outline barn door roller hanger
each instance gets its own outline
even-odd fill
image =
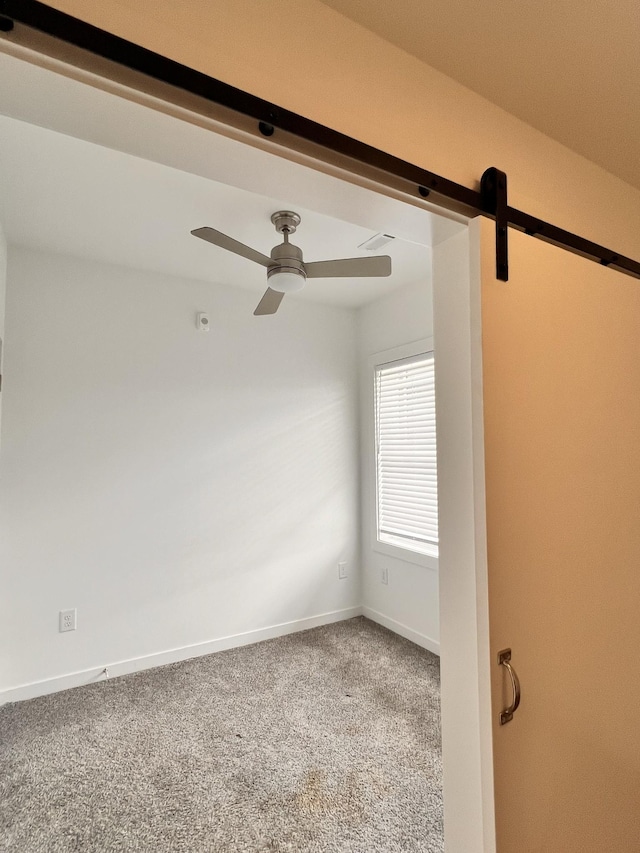
[[[481,181],[481,194],[483,210],[495,218],[496,238],[496,276],[498,280],[508,282],[508,226],[507,175],[493,166],[483,173]]]
[[[108,77],[104,60],[127,72],[141,91],[146,91],[151,80],[157,93],[159,82],[167,103],[180,103],[180,93],[189,95],[189,108],[193,109],[194,99],[200,99],[203,115],[210,115],[212,105],[222,109],[230,125],[242,122],[242,128],[299,151],[299,140],[304,140],[306,151],[326,161],[328,152],[348,171],[374,179],[380,185],[394,188],[423,199],[431,196],[436,205],[472,217],[480,214],[496,220],[496,275],[499,280],[508,281],[508,227],[513,228],[636,278],[640,278],[640,262],[627,257],[508,205],[506,174],[493,167],[485,171],[478,189],[472,189],[445,178],[227,84],[35,0],[0,0],[0,38],[24,45],[73,65],[86,68],[90,57],[98,58],[94,72]]]

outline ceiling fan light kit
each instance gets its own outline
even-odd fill
[[[283,235],[283,242],[272,249],[269,257],[210,227],[204,227],[193,230],[192,235],[253,261],[267,268],[267,279],[269,287],[254,312],[255,316],[276,313],[285,293],[294,292],[303,288],[307,278],[365,277],[383,277],[391,275],[391,258],[387,256],[342,259],[304,263],[302,250],[289,242],[289,236],[295,232],[301,221],[300,215],[292,211],[277,211],[270,218],[277,232]]]
[[[278,269],[268,272],[268,283],[270,288],[284,294],[294,292],[302,289],[306,281],[306,277],[302,271],[296,270],[289,268]]]

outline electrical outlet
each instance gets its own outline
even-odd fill
[[[388,585],[388,569],[389,568],[386,567],[382,568],[381,576],[381,580],[382,584]]]
[[[338,562],[338,575],[339,579],[347,579],[347,562]]]
[[[59,612],[59,632],[75,631],[77,627],[77,608],[61,611]]]

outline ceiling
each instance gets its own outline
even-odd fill
[[[540,0],[534,3],[518,0],[393,0],[322,0],[325,4],[442,72],[640,189],[640,3],[636,0]]]
[[[176,276],[234,285],[261,294],[267,287],[265,268],[193,237],[190,230],[208,224],[267,254],[281,239],[269,219],[272,212],[290,207],[285,200],[262,196],[9,118],[0,116],[0,217],[8,242]],[[344,307],[358,307],[402,285],[428,279],[430,254],[424,246],[397,240],[377,254],[392,254],[393,279],[357,279],[309,281],[305,288],[305,297]],[[373,254],[357,247],[375,233],[371,229],[339,220],[296,206],[303,219],[292,241],[302,248],[306,261]]]
[[[377,252],[392,255],[393,273],[389,279],[329,279],[309,282],[301,293],[290,296],[352,308],[360,307],[404,285],[427,280],[430,274],[429,245],[461,225],[434,217],[427,211],[245,145],[167,115],[5,55],[0,55],[0,76],[7,84],[0,92],[0,220],[9,242],[168,274],[231,285],[254,291],[257,300],[267,287],[264,268],[189,235],[191,230],[208,224],[267,254],[280,241],[269,218],[278,209],[293,209],[303,217],[294,240],[308,261],[372,254],[357,247],[378,232],[392,233],[397,239]]]

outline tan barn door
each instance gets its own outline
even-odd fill
[[[489,597],[497,847],[499,853],[631,853],[640,850],[640,282],[517,232],[510,232],[510,282],[496,282],[493,226],[486,222],[482,229],[482,313]],[[521,683],[522,701],[511,722],[499,725],[499,711],[512,701],[509,673],[497,663],[498,652],[511,647],[513,664]]]

